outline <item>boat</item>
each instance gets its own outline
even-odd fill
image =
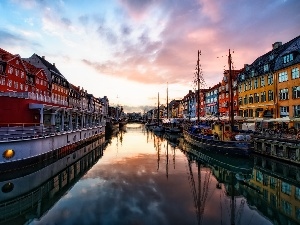
[[[172,119],[168,119],[164,120],[164,121],[163,125],[164,123],[165,132],[173,134],[178,134],[182,133],[183,130],[180,123],[174,118],[170,118]]]
[[[229,50],[228,60],[229,66],[229,77],[228,81],[230,102],[229,114],[230,113],[229,123],[220,120],[212,122],[208,122],[200,123],[199,119],[197,124],[185,127],[183,134],[185,140],[195,146],[202,148],[208,149],[212,151],[234,156],[243,156],[247,157],[253,152],[254,146],[251,134],[248,134],[239,130],[239,127],[235,123],[234,119],[233,104],[232,82],[231,69],[231,55]],[[200,53],[198,50],[198,57],[197,66],[198,70],[197,74],[198,78],[197,80],[198,84],[198,94],[199,92],[199,84],[200,80],[199,75],[200,71],[199,66],[199,57]]]
[[[105,135],[105,121],[108,104],[108,97],[100,98],[95,97],[84,89],[71,84],[67,80],[59,71],[54,64],[49,63],[46,59],[35,54],[25,60],[18,55],[14,55],[0,48],[0,77],[1,81],[0,90],[0,100],[1,104],[0,113],[0,148],[2,156],[0,160],[0,172],[1,176],[6,173],[19,170],[20,171],[52,160],[75,151],[80,146],[85,143],[97,140]]]

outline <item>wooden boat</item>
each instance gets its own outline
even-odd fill
[[[249,156],[253,150],[253,143],[251,135],[245,133],[241,133],[238,128],[234,123],[233,100],[232,86],[231,65],[231,55],[229,50],[228,62],[229,62],[229,80],[228,84],[229,88],[229,94],[231,101],[229,112],[230,114],[229,123],[218,121],[211,123],[199,124],[187,127],[183,132],[185,140],[195,146],[211,150],[211,151],[218,152],[231,155]],[[198,53],[198,69],[199,67],[199,51]],[[197,78],[198,82],[201,79]]]

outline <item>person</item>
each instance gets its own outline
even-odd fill
[[[219,140],[219,137],[217,133],[215,131],[214,134],[214,138],[215,140]]]

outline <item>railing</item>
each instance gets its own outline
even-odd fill
[[[9,141],[16,140],[31,139],[35,138],[53,136],[61,134],[66,132],[70,132],[77,131],[83,129],[88,129],[95,128],[103,125],[96,122],[94,123],[87,124],[82,127],[81,126],[77,126],[72,129],[65,125],[62,130],[61,126],[43,126],[45,125],[27,123],[21,124],[0,124],[0,141]]]

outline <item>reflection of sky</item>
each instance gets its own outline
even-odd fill
[[[113,138],[111,143],[106,149],[103,156],[85,176],[59,201],[54,206],[40,221],[35,221],[31,224],[130,224],[197,224],[196,216],[186,156],[178,149],[175,150],[175,164],[173,159],[174,149],[168,146],[168,178],[167,174],[167,141],[155,138],[151,133],[147,144],[147,134],[129,130],[123,136],[122,146],[119,137]],[[203,218],[203,224],[230,224],[230,201],[225,195],[223,190],[216,189],[216,180],[211,174]],[[257,213],[248,210],[248,206],[240,222],[245,221],[251,217],[251,224],[265,224],[265,220],[259,217]],[[193,176],[197,187],[197,170],[196,165],[192,164]],[[209,174],[209,170],[203,168],[201,174],[203,188],[204,177]],[[158,154],[153,142],[161,146],[160,151],[159,170],[158,167]]]

